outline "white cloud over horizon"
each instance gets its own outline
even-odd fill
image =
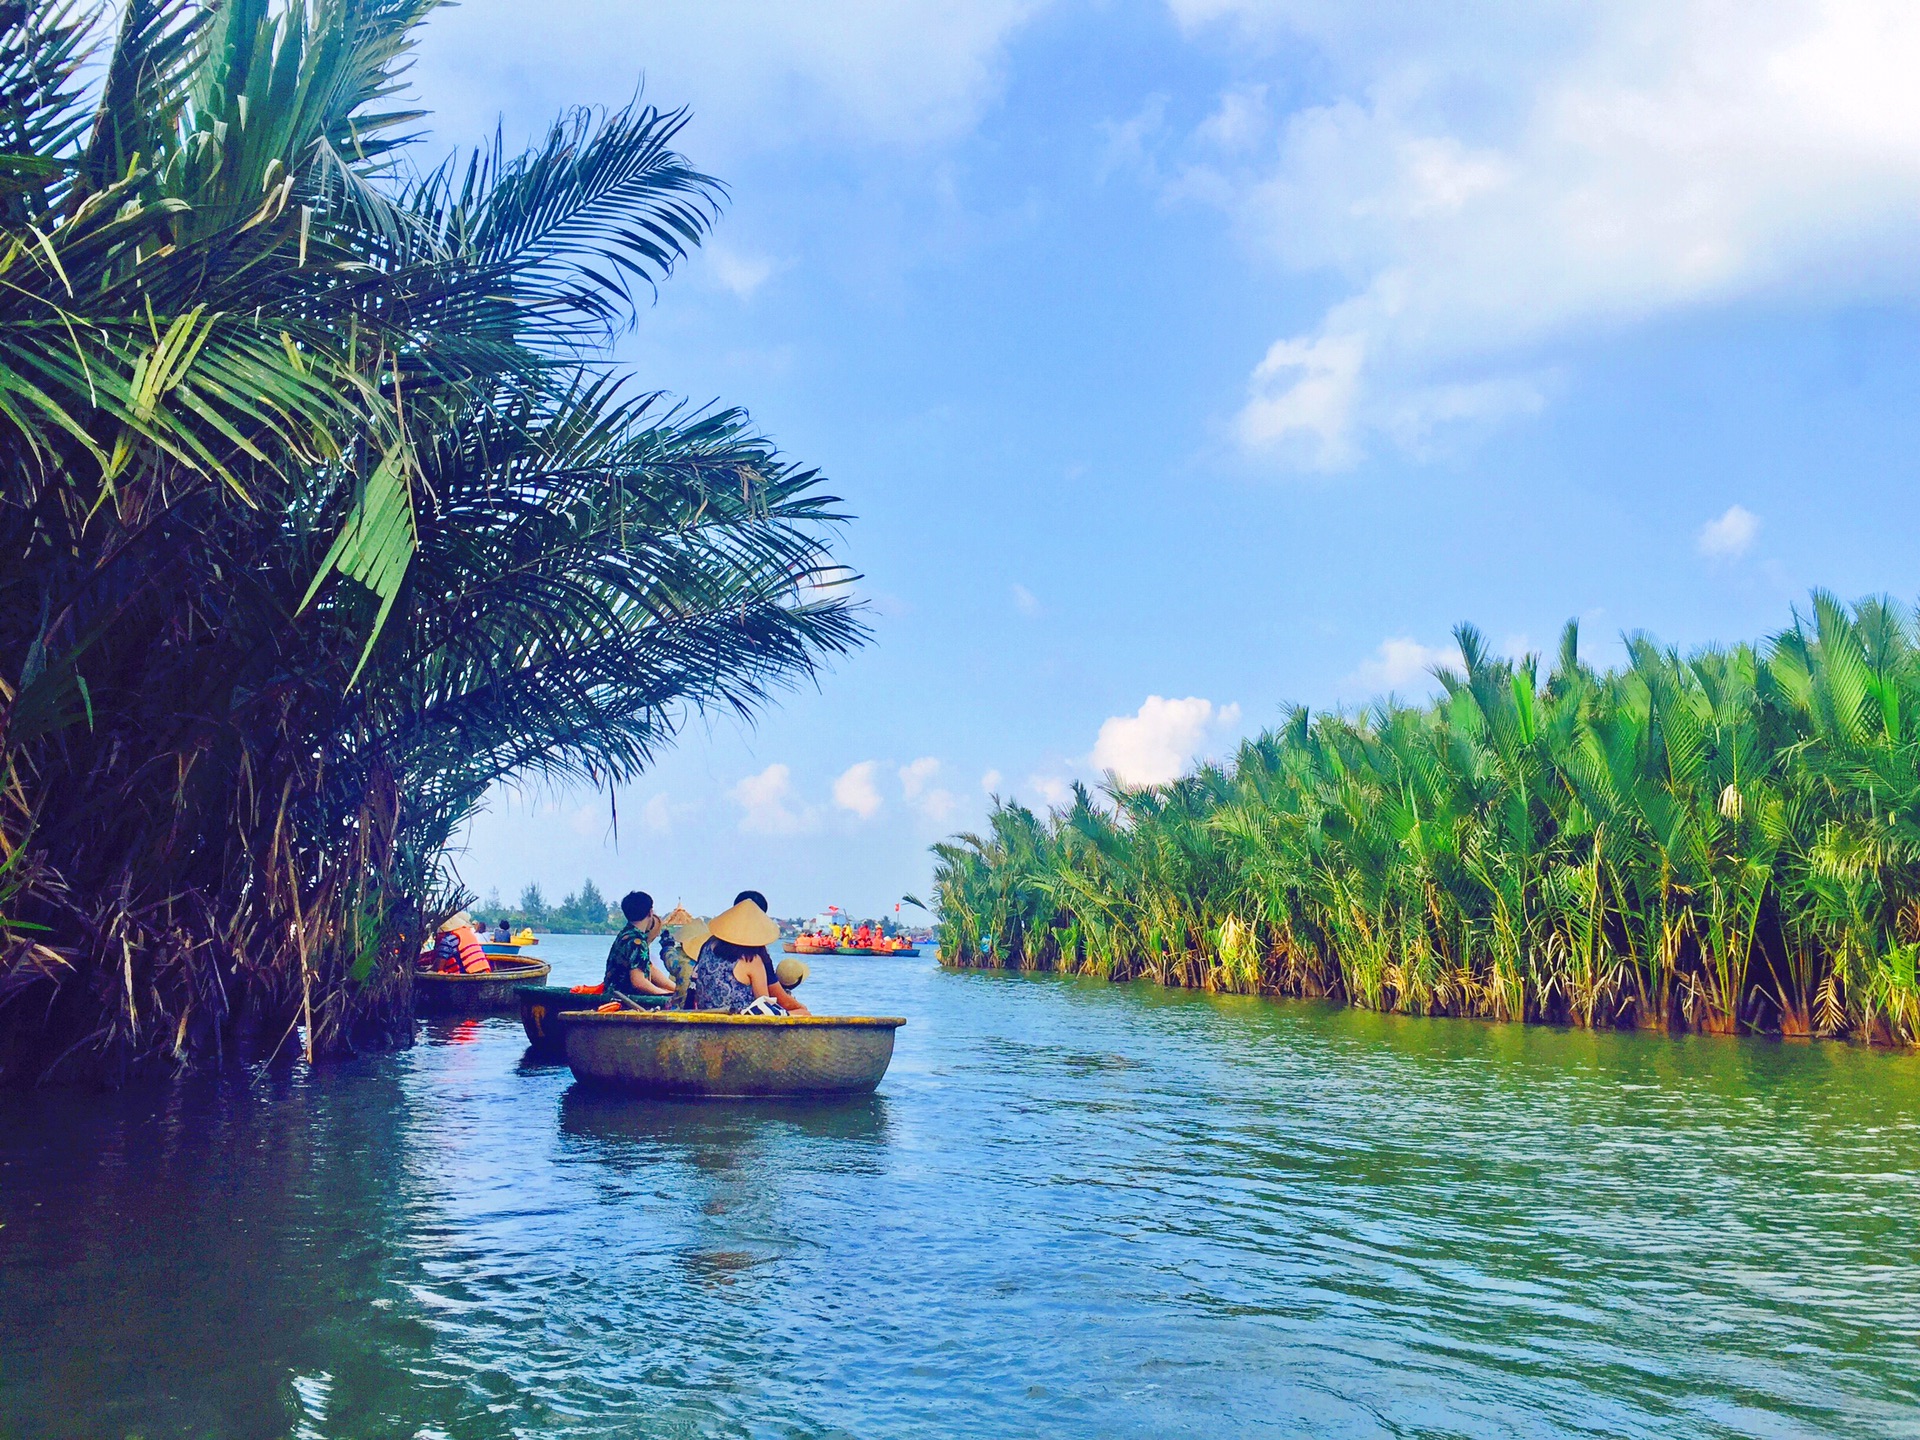
[[[1438,14],[1410,4],[1355,8],[1308,0],[1169,0],[1170,9],[1196,44],[1308,39],[1328,65],[1334,93],[1283,116],[1272,115],[1265,87],[1238,82],[1185,141],[1163,141],[1183,158],[1156,166],[1167,190],[1223,207],[1254,248],[1292,271],[1343,277],[1348,290],[1309,327],[1278,338],[1254,368],[1234,430],[1244,448],[1309,469],[1345,469],[1383,436],[1417,453],[1443,431],[1485,427],[1544,406],[1554,378],[1543,352],[1694,308],[1764,298],[1785,304],[1920,294],[1914,242],[1920,227],[1920,7],[1884,0],[1740,7],[1717,0],[1616,0],[1535,10],[1480,2]]]
[[[793,835],[812,829],[815,822],[814,814],[806,807],[795,803],[790,766],[775,762],[757,774],[743,778],[732,787],[729,795],[741,809],[740,829],[749,833],[773,836]]]
[[[540,80],[555,81],[566,103],[623,104],[646,73],[646,99],[668,107],[691,105],[698,122],[695,156],[705,164],[753,151],[824,141],[911,148],[945,141],[968,131],[1001,90],[1005,42],[1046,5],[1046,0],[841,0],[831,8],[796,5],[787,0],[716,0],[635,8],[624,0],[547,0],[538,6],[463,6],[437,15],[420,54],[419,83],[434,103],[436,132],[466,144],[490,133],[502,107],[544,127],[554,108],[534,89]]]
[[[1236,703],[1218,707],[1203,697],[1171,699],[1151,694],[1134,715],[1110,717],[1102,723],[1090,759],[1095,770],[1113,773],[1122,783],[1132,786],[1162,785],[1178,778],[1196,758],[1203,754],[1210,742],[1239,723],[1241,710]]]
[[[1732,505],[1718,517],[1703,526],[1696,537],[1697,548],[1702,555],[1715,559],[1737,559],[1747,554],[1757,536],[1761,525],[1759,517],[1738,503]]]
[[[1423,694],[1438,688],[1431,673],[1437,668],[1464,668],[1457,645],[1428,646],[1409,637],[1393,637],[1382,642],[1375,653],[1340,681],[1339,694],[1345,699],[1370,700],[1392,693],[1402,693],[1418,683]],[[1516,641],[1525,647],[1525,636],[1510,639],[1510,646]]]
[[[925,755],[899,768],[898,774],[904,799],[927,821],[942,825],[955,813],[958,803],[956,797],[948,790],[939,786],[935,782],[943,770],[942,762],[935,757]]]
[[[872,818],[882,807],[883,801],[875,782],[879,762],[870,760],[856,763],[841,774],[833,783],[832,794],[835,804],[863,820]]]

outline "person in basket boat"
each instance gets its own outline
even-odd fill
[[[503,914],[497,923],[491,938],[496,944],[509,944],[512,940],[512,934],[507,916]]]
[[[744,899],[710,921],[710,937],[701,948],[694,975],[695,1002],[700,1009],[730,1013],[782,1013],[801,1016],[811,1014],[781,983],[770,961],[767,948],[779,938],[779,926],[751,899]]]
[[[694,1008],[694,977],[698,954],[710,935],[707,922],[703,918],[693,916],[679,906],[666,920],[667,929],[663,933],[663,958],[666,967],[675,979],[676,995],[671,1008],[685,1010]]]
[[[650,949],[664,928],[663,920],[655,913],[652,897],[645,892],[632,891],[623,898],[621,905],[626,924],[611,944],[601,991],[609,1002],[648,996],[669,996],[676,993],[675,981],[659,960],[650,958]]]
[[[492,969],[470,914],[463,910],[455,913],[440,925],[427,968],[451,974],[485,974]]]

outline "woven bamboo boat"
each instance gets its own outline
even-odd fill
[[[573,1013],[597,1009],[608,1000],[601,991],[582,993],[567,987],[545,986],[522,986],[515,991],[529,1047],[536,1058],[559,1063],[565,1060],[563,1021]],[[674,999],[670,996],[636,997],[636,1003],[652,1008],[666,1007]]]
[[[414,981],[414,1007],[416,1015],[468,1015],[513,1010],[517,1003],[514,991],[519,987],[539,984],[547,978],[551,967],[540,961],[495,960],[487,973],[471,974],[416,970]]]
[[[563,1026],[566,1058],[578,1080],[649,1095],[694,1098],[825,1097],[872,1092],[886,1072],[892,1056],[895,1030],[906,1021],[888,1017],[758,1016],[699,1012],[571,1013]]]

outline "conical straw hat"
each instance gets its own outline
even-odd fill
[[[469,911],[461,910],[452,915],[440,925],[439,932],[444,933],[463,927],[470,927],[474,924]]]
[[[675,927],[675,936],[678,946],[691,958],[697,959],[702,947],[711,934],[708,924],[704,921],[689,917],[688,921]]]
[[[763,947],[773,944],[779,938],[779,926],[751,901],[741,901],[709,921],[712,935],[728,943],[745,947]]]

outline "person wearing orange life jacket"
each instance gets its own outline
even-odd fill
[[[440,925],[435,953],[441,971],[448,973],[487,974],[492,968],[470,914],[462,909]]]

